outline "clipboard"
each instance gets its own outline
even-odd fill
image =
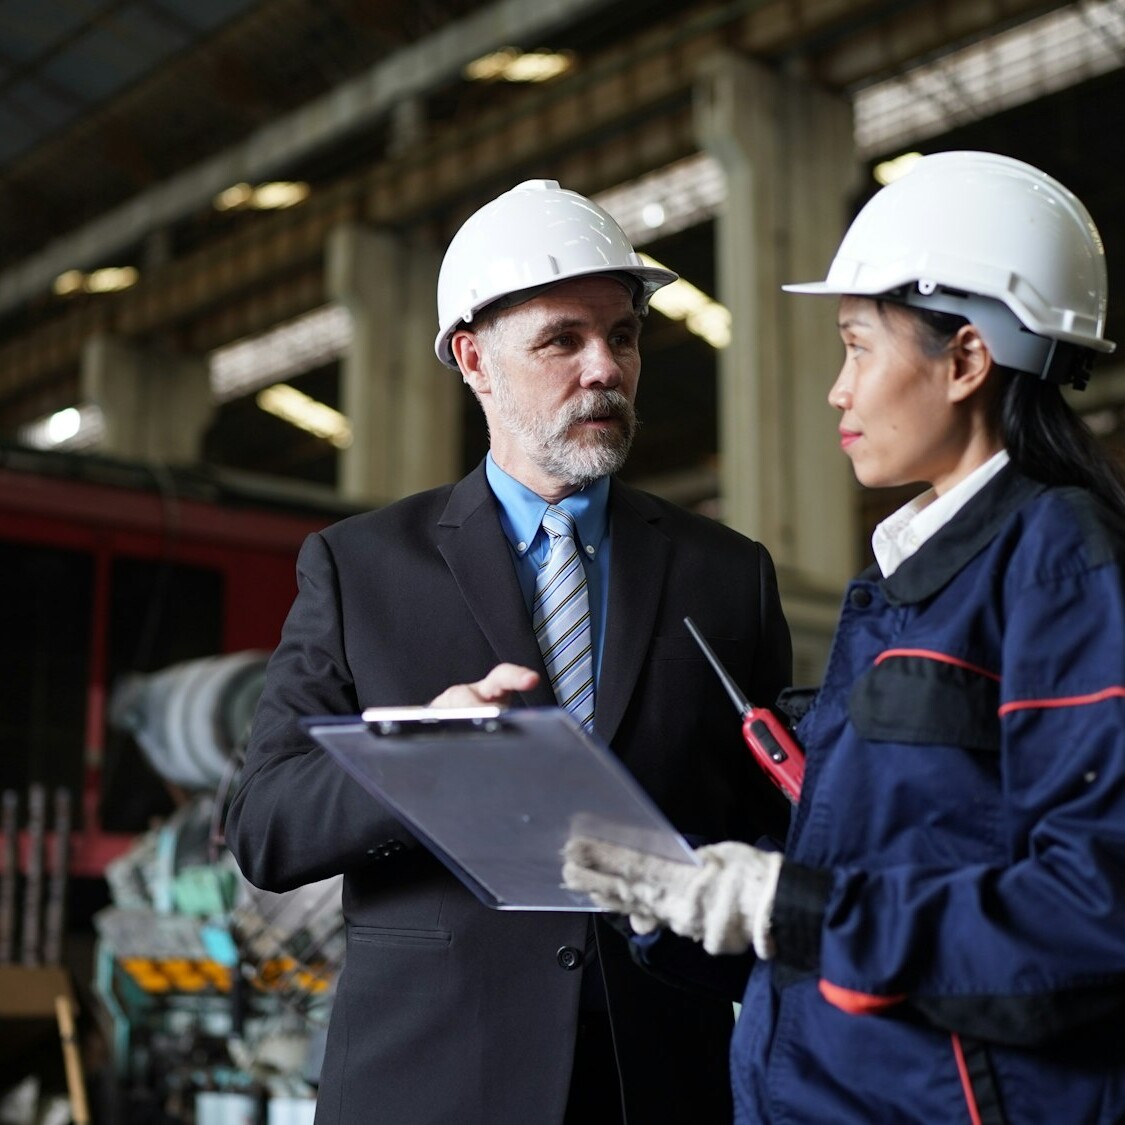
[[[399,818],[430,851],[486,905],[499,910],[599,911],[587,895],[566,889],[561,882],[562,848],[571,835],[591,836],[690,864],[698,864],[691,847],[617,758],[561,708],[479,709],[371,708],[359,716],[303,718],[300,725],[352,777]]]

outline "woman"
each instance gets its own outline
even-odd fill
[[[841,445],[861,483],[874,487],[925,481],[931,488],[879,526],[872,543],[878,564],[849,585],[821,689],[796,729],[807,754],[805,782],[782,856],[730,842],[698,850],[699,866],[672,863],[588,838],[569,843],[564,880],[646,932],[664,925],[715,953],[756,952],[732,1048],[732,1080],[740,1122],[1119,1122],[1125,1119],[1125,747],[1125,492],[1120,477],[1060,395],[1061,384],[1085,385],[1092,354],[1114,348],[1104,337],[1106,284],[1103,248],[1089,214],[1067,189],[1027,164],[981,152],[926,156],[907,177],[881,190],[853,222],[824,281],[787,289],[837,295],[845,360],[828,399],[840,413]]]

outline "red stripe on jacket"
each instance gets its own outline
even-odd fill
[[[818,985],[821,996],[834,1006],[849,1014],[856,1015],[864,1015],[876,1013],[897,1005],[905,1000],[905,994],[886,996],[873,995],[844,988],[822,979]]]
[[[1000,675],[989,670],[945,653],[931,650],[902,648],[885,650],[877,656],[874,662],[877,666],[888,659],[898,657],[916,657],[960,667],[999,682]]]
[[[972,1125],[982,1125],[982,1121],[959,1034],[953,1033],[951,1037],[955,1058]]]
[[[1003,704],[999,709],[1000,716],[1019,710],[1057,708],[1092,704],[1116,697],[1125,697],[1125,687],[1113,686],[1100,691],[1084,695],[1041,699],[1018,700]]]

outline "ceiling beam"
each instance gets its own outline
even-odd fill
[[[589,195],[695,151],[689,102],[697,64],[710,50],[733,46],[754,55],[819,72],[821,55],[800,53],[802,42],[818,42],[834,73],[853,81],[859,67],[838,60],[868,59],[871,66],[904,65],[910,57],[889,55],[890,48],[924,53],[939,50],[953,25],[961,36],[986,32],[999,18],[1010,23],[1018,10],[1037,15],[1043,5],[1029,0],[924,0],[911,6],[912,35],[898,30],[898,16],[891,12],[849,37],[841,11],[858,20],[859,5],[838,0],[775,0],[771,3],[745,3],[687,13],[607,49],[586,65],[573,80],[521,92],[502,109],[434,127],[429,139],[363,172],[346,177],[293,211],[255,217],[253,226],[217,240],[149,275],[133,289],[73,308],[0,345],[0,400],[8,399],[25,383],[52,376],[76,362],[93,316],[101,329],[133,336],[172,332],[191,350],[208,350],[261,327],[261,310],[270,304],[254,299],[251,290],[281,288],[293,298],[285,279],[294,270],[303,273],[319,254],[327,228],[345,219],[392,225],[439,219],[445,229],[515,176],[548,174]],[[307,283],[299,291],[320,298]]]
[[[456,79],[467,62],[507,42],[535,41],[606,6],[611,0],[501,0],[408,46],[311,103],[268,124],[241,143],[148,190],[0,274],[0,313],[48,289],[55,276],[67,269],[97,265],[103,257],[141,240],[151,230],[171,223],[208,204],[220,192],[235,183],[266,180],[288,164],[381,119],[400,102]]]

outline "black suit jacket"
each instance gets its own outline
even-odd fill
[[[302,735],[299,716],[356,712],[368,706],[423,704],[453,683],[476,681],[501,660],[539,669],[543,684],[517,703],[528,706],[555,704],[482,465],[462,481],[344,521],[307,539],[298,561],[299,591],[268,669],[241,784],[228,813],[227,841],[248,879],[262,888],[282,890],[342,872],[348,951],[332,1014],[317,1110],[318,1123],[548,1125],[563,1120],[582,976],[560,951],[585,947],[587,914],[494,911],[482,905],[379,804]],[[682,831],[707,839],[756,839],[765,830],[781,831],[784,805],[755,769],[741,743],[739,717],[681,622],[691,615],[755,702],[771,702],[790,677],[791,651],[771,562],[764,548],[716,523],[614,481],[609,498],[612,572],[594,727]],[[726,1122],[731,1118],[726,1057],[731,1021],[730,1002],[677,991],[635,967],[623,939],[601,920],[595,928],[629,1123]]]

